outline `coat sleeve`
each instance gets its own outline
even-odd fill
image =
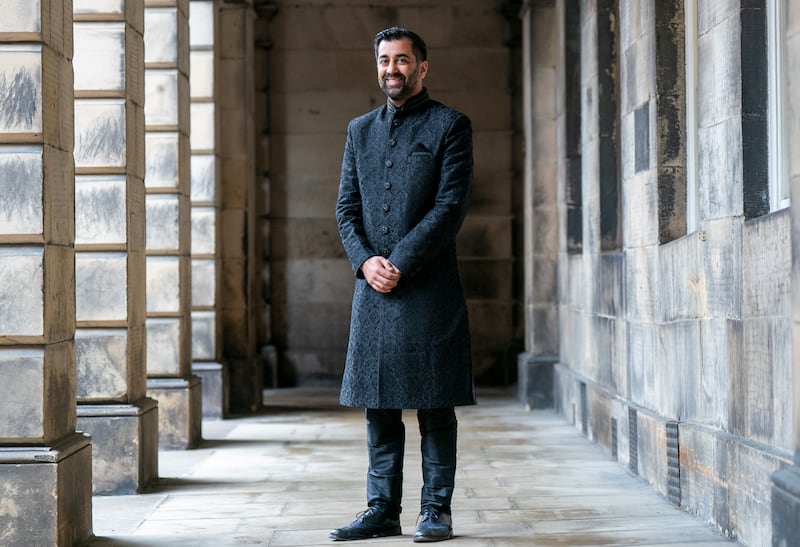
[[[352,134],[352,123],[348,130],[343,159],[336,209],[336,216],[339,234],[355,275],[359,277],[363,277],[360,267],[367,259],[376,254],[372,250],[365,234],[362,210],[362,200],[356,165]]]
[[[406,276],[412,276],[440,254],[445,248],[454,245],[456,236],[466,215],[473,172],[472,128],[469,118],[462,114],[458,114],[446,132],[443,149],[442,162],[438,187],[433,207],[428,211],[418,224],[411,229],[395,247],[388,259]]]

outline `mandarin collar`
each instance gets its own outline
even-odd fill
[[[429,101],[429,95],[427,89],[423,87],[422,91],[409,99],[402,105],[398,107],[394,105],[391,101],[387,99],[387,107],[390,114],[408,114],[419,110]]]

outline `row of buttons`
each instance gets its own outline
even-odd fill
[[[380,229],[381,233],[385,235],[390,232],[389,226],[383,225]],[[390,254],[390,249],[385,246],[382,250],[382,254],[387,258]],[[387,144],[391,147],[395,147],[397,143],[396,139],[390,138]],[[385,160],[385,168],[392,168],[394,164],[392,160]],[[389,204],[385,204],[381,207],[385,213],[389,212],[391,208]],[[390,190],[392,185],[387,180],[384,184],[384,190]],[[400,126],[402,122],[399,120],[394,120],[391,124],[395,127]]]

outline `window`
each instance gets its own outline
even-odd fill
[[[789,203],[790,192],[788,180],[786,142],[784,136],[784,121],[785,110],[783,100],[783,64],[782,43],[784,32],[782,4],[782,0],[767,0],[768,80],[768,130],[770,210],[774,211],[787,207]]]

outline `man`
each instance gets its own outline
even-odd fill
[[[402,409],[416,409],[421,439],[423,481],[420,515],[414,537],[415,542],[441,541],[452,537],[451,502],[456,464],[456,406],[476,404],[471,364],[467,310],[456,259],[456,236],[466,214],[473,169],[471,123],[465,115],[430,99],[423,83],[429,69],[425,41],[407,29],[393,27],[379,32],[374,41],[379,85],[387,97],[387,104],[349,122],[336,211],[340,236],[356,277],[349,342],[340,400],[342,405],[366,408],[369,467],[367,479],[367,508],[350,525],[330,531],[331,540],[351,540],[402,534],[400,524],[403,454],[405,438]]]

